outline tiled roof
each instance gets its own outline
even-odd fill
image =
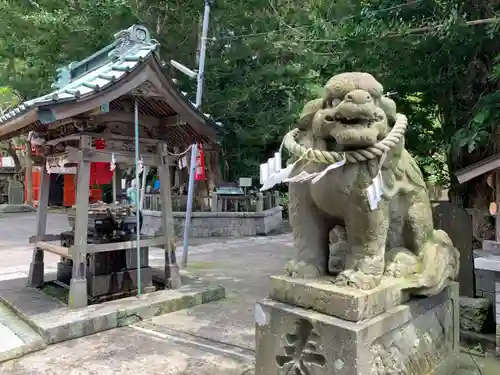
[[[135,69],[144,61],[158,53],[159,43],[151,37],[149,31],[144,26],[134,25],[115,34],[115,41],[91,56],[79,62],[72,63],[67,66],[57,69],[58,80],[52,86],[55,91],[37,98],[27,101],[0,117],[0,127],[35,108],[73,101],[93,94],[106,88],[124,78],[127,74]],[[213,127],[218,131],[223,125],[219,122],[215,122],[212,115],[204,113],[200,113],[202,117],[209,126]],[[195,104],[190,101],[184,91],[179,93],[195,108]],[[176,87],[176,80],[172,80]]]
[[[124,77],[138,65],[156,51],[159,45],[156,41],[150,38],[149,31],[143,26],[135,25],[115,35],[116,41],[82,62],[78,63],[73,63],[66,67],[58,69],[59,80],[52,87],[61,87],[46,95],[27,101],[0,117],[0,125],[23,114],[32,108],[47,105],[74,100],[91,94],[106,88]]]

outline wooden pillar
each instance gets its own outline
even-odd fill
[[[88,224],[89,190],[90,178],[90,162],[84,160],[83,155],[83,149],[89,148],[90,140],[89,136],[82,136],[80,143],[79,161],[78,165],[77,184],[75,232],[75,236],[74,245],[85,248],[87,244]],[[77,248],[71,247],[70,252],[73,262],[72,278],[70,282],[70,290],[68,304],[69,308],[73,309],[80,308],[87,306],[87,291],[86,268],[86,255],[85,251],[74,250]]]
[[[173,186],[177,188],[180,187],[181,183],[181,178],[180,174],[181,172],[179,168],[178,167],[178,163],[175,163],[172,167],[171,172],[172,170],[173,176]],[[179,147],[174,147],[173,149],[174,153],[179,154],[181,151]],[[182,159],[182,158],[183,157],[179,158]]]
[[[256,207],[256,212],[262,212],[264,209],[264,195],[262,192],[258,192],[257,194]]]
[[[36,241],[41,241],[46,233],[46,228],[48,208],[50,183],[50,177],[45,166],[41,167],[41,175],[37,214]],[[44,255],[43,250],[38,249],[35,241],[35,246],[33,250],[32,260],[30,266],[28,281],[28,286],[34,287],[41,286],[44,281]]]
[[[170,167],[167,159],[167,147],[165,143],[158,144],[158,149],[160,164],[158,168],[158,172],[160,181],[160,194],[162,206],[162,222],[165,239],[165,243],[164,247],[165,253],[165,284],[166,288],[177,289],[181,287],[180,273],[176,258],[176,253],[174,224],[172,210],[172,199],[171,188]]]
[[[117,184],[116,173],[117,175],[116,166],[115,168],[112,179],[112,204],[115,204],[117,200]]]
[[[218,210],[218,196],[216,192],[212,192],[211,195],[211,211],[213,212],[217,212]]]
[[[28,140],[25,144],[26,149],[25,164],[25,174],[26,192],[27,190],[26,199],[26,204],[33,206],[33,167],[32,158],[31,141]]]
[[[119,164],[117,164],[114,172],[113,181],[115,181],[116,187],[116,199],[121,200],[122,188],[122,170]]]

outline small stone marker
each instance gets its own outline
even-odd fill
[[[13,181],[9,181],[8,192],[8,203],[11,204],[23,204],[24,202],[24,187],[22,183],[18,181],[12,180]]]
[[[449,202],[440,202],[433,204],[433,217],[435,228],[443,230],[447,232],[454,245],[460,253],[460,265],[458,278],[460,291],[460,296],[475,298],[474,281],[474,264],[472,247],[473,247],[472,221],[470,216],[467,211]]]

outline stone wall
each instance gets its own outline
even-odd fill
[[[496,341],[497,355],[500,356],[500,277],[497,272],[497,278],[495,283],[496,287],[496,298],[495,305],[494,305],[496,309],[495,315],[496,323]]]
[[[282,221],[282,211],[281,207],[276,207],[259,212],[193,212],[190,229],[190,236],[197,237],[224,237],[265,235],[278,227]],[[144,219],[143,224],[142,233],[151,236],[158,235],[162,229],[161,211],[151,211],[143,210],[143,217]],[[183,234],[185,223],[185,212],[173,212],[175,231],[176,237],[181,238]]]
[[[488,298],[494,307],[496,301],[495,288],[495,272],[491,271],[481,270],[475,270],[476,292],[476,296],[481,297]]]
[[[496,272],[487,270],[477,269],[476,267],[475,272],[475,285],[476,297],[480,297],[487,298],[492,304],[495,314],[500,313],[500,308],[497,308],[496,303],[496,290],[495,286]],[[486,256],[492,253],[490,252],[486,252],[482,250],[473,250],[474,258]]]
[[[491,251],[474,251],[476,275],[478,274],[482,277],[478,279],[483,283],[478,286],[489,290],[489,289],[493,283],[493,299],[492,304],[493,304],[496,327],[497,355],[500,355],[500,257],[498,254],[498,249]],[[487,256],[483,256],[486,252]],[[490,296],[489,292],[486,296]]]

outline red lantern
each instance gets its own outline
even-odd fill
[[[91,186],[98,185],[108,184],[112,182],[113,175],[113,171],[110,171],[110,163],[100,162],[91,163],[91,171],[90,184]],[[102,139],[95,139],[94,144],[96,150],[105,150],[105,141]]]
[[[195,179],[196,181],[205,180],[206,176],[205,175],[205,169],[204,152],[202,146],[200,142],[197,147],[198,147],[197,157],[196,158]]]

